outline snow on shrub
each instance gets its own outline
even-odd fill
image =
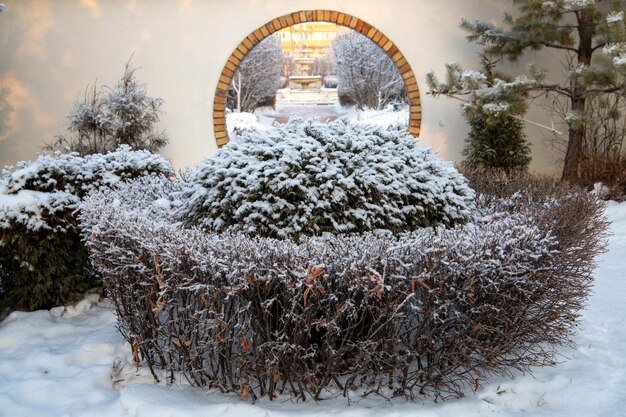
[[[512,368],[527,371],[533,366],[554,365],[558,347],[569,343],[591,284],[595,256],[601,249],[607,225],[602,216],[602,204],[582,190],[556,185],[542,194],[540,184],[500,197],[481,192],[478,207],[467,224],[450,229],[441,225],[396,236],[389,233],[374,233],[301,237],[299,241],[252,237],[239,233],[208,233],[196,227],[188,228],[165,215],[147,215],[162,197],[164,185],[141,186],[151,198],[139,203],[131,185],[113,191],[90,194],[81,204],[81,223],[90,236],[90,254],[116,307],[120,330],[132,347],[137,361],[144,360],[157,380],[163,368],[168,379],[185,378],[193,384],[238,393],[242,398],[287,393],[304,399],[375,393],[386,397],[432,395],[436,398],[460,397],[467,388],[477,389],[490,374],[509,374]],[[576,224],[577,228],[562,228],[567,223]],[[555,222],[554,211],[562,218]]]
[[[82,157],[77,154],[40,155],[34,162],[20,162],[16,169],[6,168],[0,181],[0,295],[16,307],[30,310],[50,307],[72,301],[94,284],[94,277],[76,218],[77,203],[89,192],[105,187],[113,187],[123,181],[146,175],[173,175],[172,167],[166,160],[147,151],[133,151],[127,146],[121,146],[117,151],[106,154],[95,154]]]
[[[452,165],[441,160],[427,147],[418,143],[408,133],[341,121],[324,123],[293,118],[289,123],[264,132],[254,131],[243,133],[238,141],[229,143],[214,156],[205,160],[203,164],[190,178],[184,196],[188,200],[182,214],[187,221],[212,231],[242,232],[254,236],[282,238],[321,234],[325,232],[340,233],[362,232],[383,229],[398,233],[438,224],[450,226],[467,221],[474,193]]]

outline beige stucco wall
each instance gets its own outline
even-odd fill
[[[454,60],[470,66],[476,63],[477,49],[466,42],[458,24],[462,18],[498,21],[510,2],[501,0],[248,0],[163,0],[139,1],[104,0],[14,1],[4,0],[8,7],[0,16],[0,87],[9,88],[8,102],[11,106],[5,128],[0,133],[0,165],[12,163],[19,159],[32,158],[40,145],[64,129],[65,116],[86,85],[97,78],[99,84],[112,85],[119,76],[127,59],[134,52],[133,62],[139,67],[138,78],[147,84],[149,93],[165,98],[165,113],[161,123],[172,139],[165,152],[178,168],[194,164],[216,151],[211,115],[216,84],[223,66],[234,48],[251,31],[278,16],[302,9],[331,9],[354,15],[378,28],[397,45],[411,65],[422,91],[423,121],[421,139],[438,149],[445,159],[459,160],[466,128],[460,115],[459,103],[445,98],[435,99],[425,95],[424,74],[432,69],[442,74],[444,62]],[[554,172],[559,169],[554,163],[559,155],[546,148],[541,130],[530,128],[534,144],[533,170]],[[549,122],[544,112],[535,110],[528,117],[542,123]]]

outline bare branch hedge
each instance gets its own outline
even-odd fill
[[[212,234],[178,224],[168,217],[168,204],[173,205],[166,180],[143,179],[140,185],[121,185],[117,191],[94,193],[81,204],[81,225],[88,233],[91,259],[100,272],[117,310],[120,330],[133,348],[137,362],[143,360],[157,378],[165,368],[169,382],[181,374],[193,384],[237,393],[243,398],[272,397],[284,393],[317,400],[337,395],[430,396],[445,398],[462,396],[466,388],[476,389],[489,375],[555,364],[559,346],[568,345],[592,282],[593,257],[602,250],[606,226],[600,201],[577,189],[527,177],[500,195],[490,193],[490,186],[479,192],[474,220],[455,228],[426,228],[399,236],[382,233],[302,237],[299,242],[249,237],[239,234]],[[141,189],[145,199],[134,198]]]

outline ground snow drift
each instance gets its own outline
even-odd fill
[[[427,400],[422,403],[407,403],[399,398],[387,403],[383,398],[372,397],[348,405],[344,398],[320,403],[296,403],[287,398],[274,402],[264,399],[253,405],[232,396],[193,388],[183,383],[172,387],[154,384],[146,369],[135,370],[131,350],[116,331],[114,309],[106,302],[98,302],[94,295],[74,306],[30,313],[13,312],[0,326],[0,417],[104,416],[169,417],[223,416],[234,417],[298,415],[302,417],[318,415],[381,417],[490,416],[603,416],[623,416],[626,404],[626,287],[623,283],[623,272],[626,268],[626,204],[610,203],[607,212],[612,224],[609,252],[601,256],[596,276],[595,290],[582,317],[576,348],[562,350],[568,360],[553,368],[537,369],[533,376],[516,374],[514,379],[492,378],[487,386],[475,393],[468,390],[464,399],[437,404]]]

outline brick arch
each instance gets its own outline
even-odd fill
[[[342,12],[327,10],[307,10],[290,13],[276,18],[255,30],[240,42],[227,61],[222,71],[217,85],[213,108],[213,118],[215,137],[219,148],[228,142],[225,114],[228,88],[239,65],[249,51],[263,39],[280,30],[297,24],[318,21],[329,22],[348,27],[366,36],[381,47],[392,60],[403,77],[409,99],[410,111],[409,132],[414,136],[419,136],[421,124],[421,103],[417,81],[413,72],[407,60],[394,43],[375,27],[356,17]]]

